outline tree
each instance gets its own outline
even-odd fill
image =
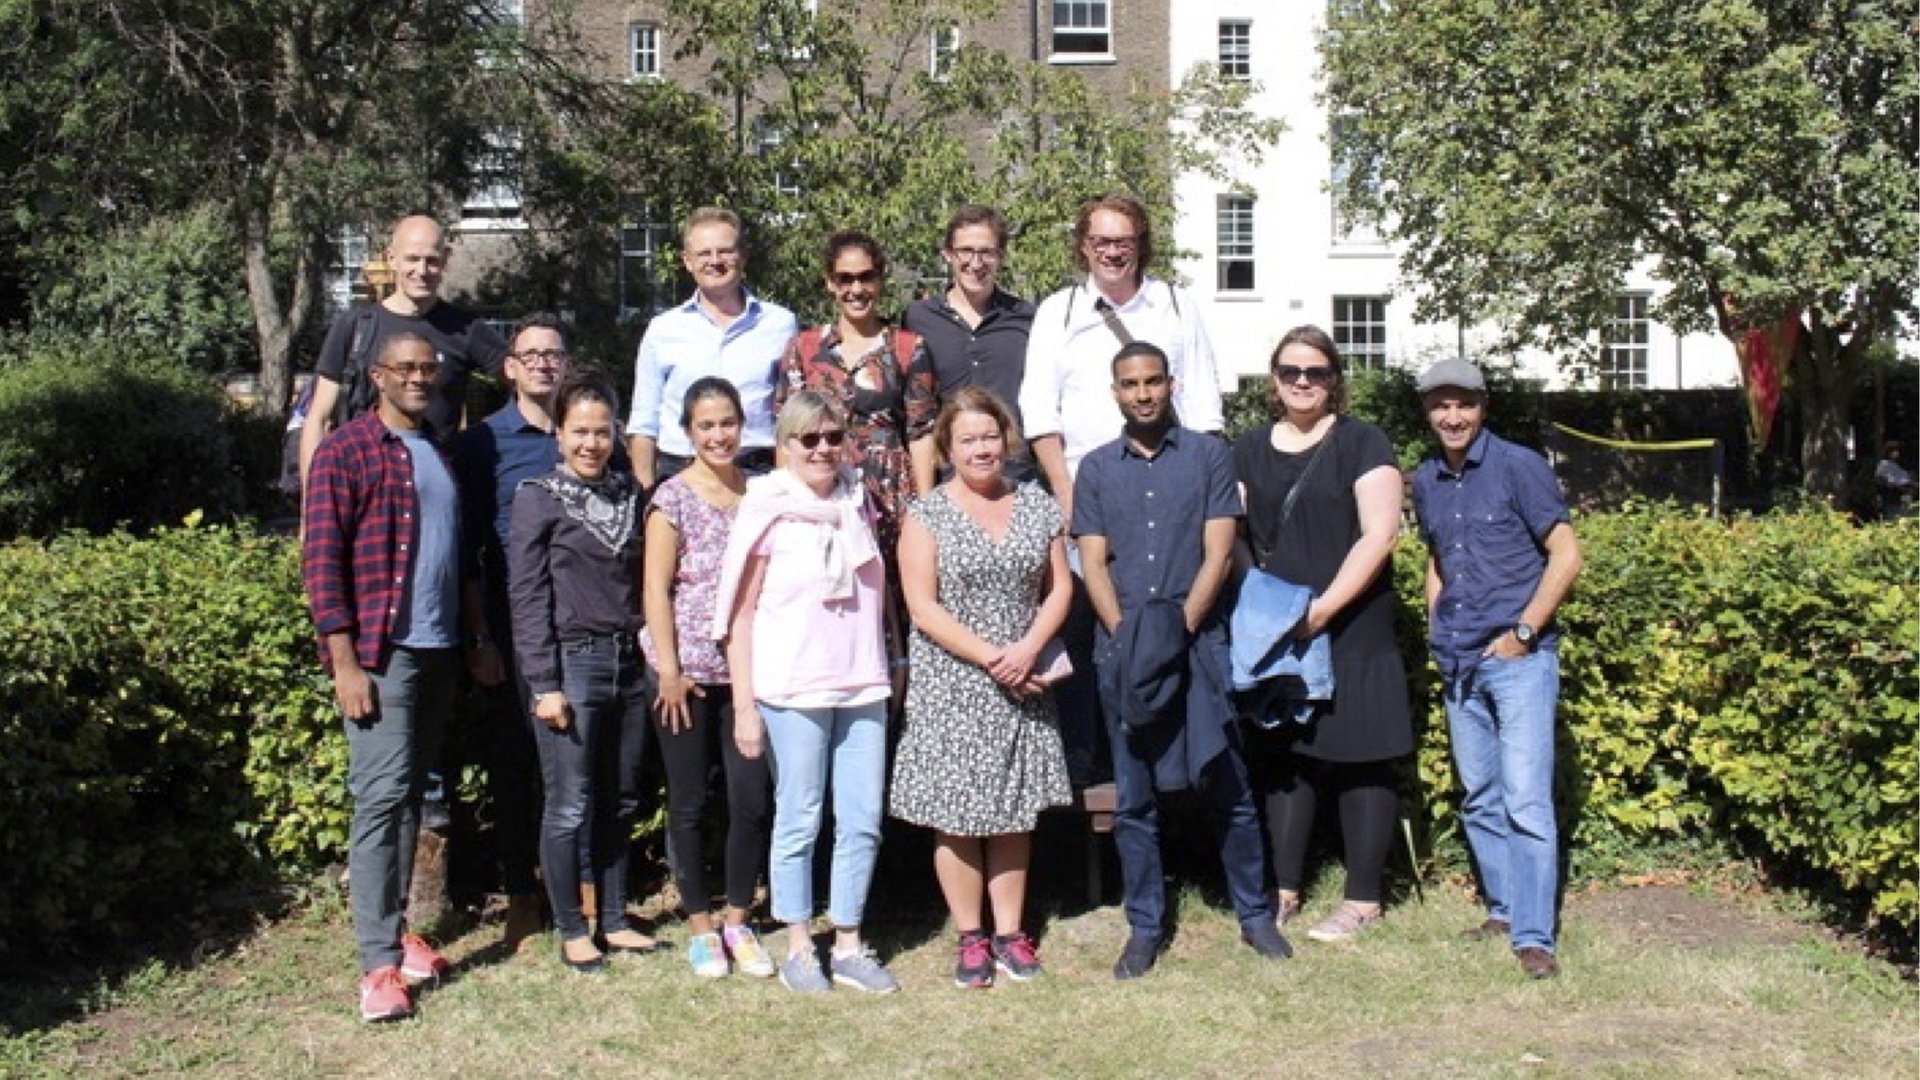
[[[1754,329],[1797,323],[1790,385],[1806,418],[1802,454],[1806,487],[1832,497],[1844,490],[1848,406],[1857,370],[1871,345],[1912,324],[1920,263],[1920,192],[1912,172],[1920,149],[1920,79],[1910,2],[1814,0],[1660,0],[1602,5],[1472,0],[1345,0],[1333,8],[1323,49],[1328,101],[1337,116],[1338,198],[1347,212],[1379,222],[1403,248],[1403,268],[1421,286],[1420,317],[1495,321],[1509,346],[1580,347],[1603,325],[1627,270],[1645,260],[1670,291],[1653,314],[1682,331],[1716,328],[1738,343]]]
[[[501,18],[502,4],[461,0],[18,0],[0,6],[0,67],[7,75],[0,97],[1,144],[16,152],[0,185],[22,234],[35,238],[41,274],[58,273],[60,253],[82,250],[116,225],[210,203],[228,212],[258,345],[262,397],[275,413],[288,402],[294,345],[315,313],[329,246],[343,227],[362,227],[412,211],[436,211],[489,177],[481,164],[498,164],[502,133],[616,129],[628,118],[625,94],[592,78],[593,62],[569,33],[568,4],[551,5],[542,24],[525,28]],[[671,152],[658,126],[651,161]]]
[[[1170,88],[1141,85],[1120,101],[1099,100],[1078,73],[1021,61],[978,44],[969,33],[939,79],[928,71],[926,44],[936,28],[971,25],[1007,9],[993,0],[872,0],[852,5],[811,5],[802,0],[665,0],[685,60],[697,57],[711,72],[703,89],[722,114],[741,157],[730,196],[757,230],[755,282],[768,291],[825,313],[819,270],[820,245],[834,228],[853,225],[874,234],[895,257],[897,300],[943,276],[937,254],[948,211],[966,201],[996,204],[1009,216],[1014,242],[1004,278],[1029,293],[1052,289],[1068,274],[1066,231],[1080,202],[1107,190],[1128,190],[1145,201],[1161,223],[1172,223],[1174,178],[1192,169],[1223,177],[1227,160],[1256,161],[1281,133],[1280,121],[1253,115],[1246,106],[1253,87],[1203,69]]]

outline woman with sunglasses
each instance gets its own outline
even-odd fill
[[[826,991],[833,983],[868,992],[889,993],[899,986],[862,941],[860,926],[879,845],[887,753],[886,716],[890,688],[883,620],[885,574],[867,494],[843,460],[849,421],[836,400],[818,391],[802,390],[789,397],[777,418],[776,435],[783,467],[748,484],[723,556],[712,635],[724,639],[733,693],[735,742],[747,759],[770,751],[776,791],[769,874],[773,917],[788,926],[787,957],[778,969],[782,984],[797,992]],[[828,788],[833,794],[834,831],[828,915],[835,933],[827,975],[818,964],[811,935],[814,857]]]
[[[1330,635],[1334,679],[1333,701],[1308,720],[1250,732],[1249,759],[1267,818],[1278,895],[1276,909],[1282,922],[1299,912],[1305,860],[1320,797],[1337,799],[1347,873],[1344,903],[1308,930],[1308,938],[1325,942],[1348,940],[1382,917],[1382,879],[1399,812],[1394,762],[1414,749],[1404,670],[1395,635],[1396,605],[1389,563],[1398,532],[1404,484],[1388,439],[1378,428],[1344,415],[1346,393],[1338,350],[1324,330],[1306,325],[1286,332],[1271,356],[1271,405],[1276,422],[1240,437],[1234,448],[1253,562],[1267,573],[1311,590],[1313,598],[1295,636]]]
[[[520,484],[513,504],[506,561],[516,654],[533,699],[533,727],[544,789],[539,858],[565,965],[580,972],[600,971],[606,952],[652,952],[656,943],[628,925],[625,900],[630,825],[637,806],[647,707],[634,638],[639,625],[640,491],[630,474],[609,468],[615,445],[616,394],[603,375],[582,372],[567,376],[555,391],[553,413],[562,462],[551,473]],[[581,902],[582,858],[590,859],[600,935],[590,936]]]
[[[891,326],[881,313],[888,271],[885,253],[873,238],[857,229],[834,232],[825,245],[824,281],[834,306],[834,318],[827,325],[802,331],[786,350],[775,395],[776,411],[797,391],[814,388],[836,399],[848,419],[848,464],[857,469],[878,510],[877,531],[891,563],[901,513],[914,496],[931,489],[936,469],[930,435],[938,406],[934,372],[924,344],[917,334]]]
[[[731,682],[726,660],[711,633],[721,560],[747,480],[736,464],[744,415],[740,394],[728,380],[708,375],[688,386],[679,415],[693,452],[691,462],[656,489],[646,512],[644,600],[648,622],[639,639],[657,686],[653,707],[667,782],[669,858],[689,930],[687,959],[697,977],[724,977],[732,968],[751,976],[772,977],[776,969],[747,920],[769,839],[769,775],[764,757],[747,758],[736,749]],[[724,849],[725,906],[718,930],[709,911],[702,822],[707,802],[709,770],[716,755],[723,761],[729,814]]]

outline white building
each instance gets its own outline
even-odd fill
[[[1180,214],[1173,233],[1176,246],[1195,255],[1179,267],[1206,308],[1205,317],[1225,374],[1260,375],[1278,338],[1290,327],[1311,322],[1330,331],[1353,366],[1384,363],[1413,369],[1462,350],[1472,357],[1493,335],[1484,328],[1415,323],[1413,316],[1415,286],[1401,279],[1396,251],[1369,230],[1348,228],[1337,219],[1328,187],[1331,171],[1326,110],[1316,103],[1324,3],[1301,0],[1182,0],[1169,28],[1170,68],[1175,81],[1197,64],[1210,63],[1259,81],[1254,110],[1284,119],[1288,130],[1258,166],[1232,165],[1246,196],[1207,178],[1188,175],[1177,186]],[[1737,384],[1739,367],[1731,344],[1715,334],[1679,335],[1646,317],[1658,286],[1643,274],[1622,283],[1621,312],[1597,372],[1563,373],[1547,355],[1522,357],[1522,370],[1553,388],[1616,386],[1655,389],[1697,388]]]

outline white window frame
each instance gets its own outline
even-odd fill
[[[1640,390],[1649,388],[1652,321],[1650,315],[1651,294],[1642,290],[1617,294],[1614,314],[1602,331],[1602,342],[1597,369],[1601,388],[1608,390]]]
[[[519,132],[490,132],[486,138],[487,147],[474,161],[476,185],[462,203],[461,224],[464,229],[525,229],[523,193],[519,174],[523,144]]]
[[[1384,370],[1387,365],[1389,339],[1387,318],[1388,296],[1355,294],[1332,296],[1331,335],[1347,370]]]
[[[1216,200],[1216,290],[1218,294],[1238,296],[1255,293],[1258,286],[1255,239],[1255,197],[1243,194],[1222,194]],[[1233,279],[1244,272],[1244,282],[1234,283]]]
[[[1050,0],[1049,64],[1066,64],[1111,63],[1115,61],[1112,9],[1112,0]]]
[[[756,156],[766,158],[776,155],[786,140],[784,135],[775,128],[761,125],[756,132]],[[792,166],[791,162],[786,169],[775,168],[772,178],[775,192],[783,197],[797,199],[803,194],[803,187],[791,178]]]
[[[324,294],[323,305],[328,316],[336,315],[348,309],[356,299],[360,288],[364,283],[364,268],[367,261],[374,253],[369,234],[362,229],[343,227],[334,236],[328,246],[328,264],[324,273]]]
[[[1329,157],[1329,211],[1332,242],[1335,246],[1380,247],[1385,243],[1378,227],[1371,223],[1359,224],[1343,218],[1340,212],[1338,193],[1344,184],[1346,173],[1345,168],[1340,162],[1337,152],[1343,129],[1351,119],[1329,114],[1326,140]]]
[[[936,24],[929,32],[929,74],[934,80],[944,82],[949,79],[962,42],[961,31],[957,23]]]
[[[616,300],[622,322],[664,311],[674,304],[673,276],[662,264],[659,254],[672,243],[674,232],[671,223],[649,220],[654,216],[649,209],[640,220],[621,225],[617,238],[619,250],[616,265]],[[649,300],[643,305],[629,304],[630,285],[637,285],[644,289]]]
[[[1224,77],[1240,80],[1247,80],[1252,78],[1252,41],[1251,34],[1252,20],[1243,18],[1222,18],[1218,25],[1218,66]]]
[[[636,80],[661,79],[663,66],[661,28],[660,23],[642,20],[628,23],[628,43],[629,77]]]

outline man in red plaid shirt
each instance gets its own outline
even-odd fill
[[[409,983],[438,978],[449,966],[422,938],[407,929],[404,910],[418,830],[425,775],[449,708],[458,663],[459,627],[458,499],[451,469],[422,426],[440,362],[427,339],[405,332],[386,339],[371,373],[379,394],[376,409],[328,434],[310,464],[304,519],[303,577],[326,668],[344,719],[350,754],[349,781],[354,807],[349,846],[351,904],[363,974],[360,985],[362,1018],[370,1022],[403,1018],[414,1012]]]

